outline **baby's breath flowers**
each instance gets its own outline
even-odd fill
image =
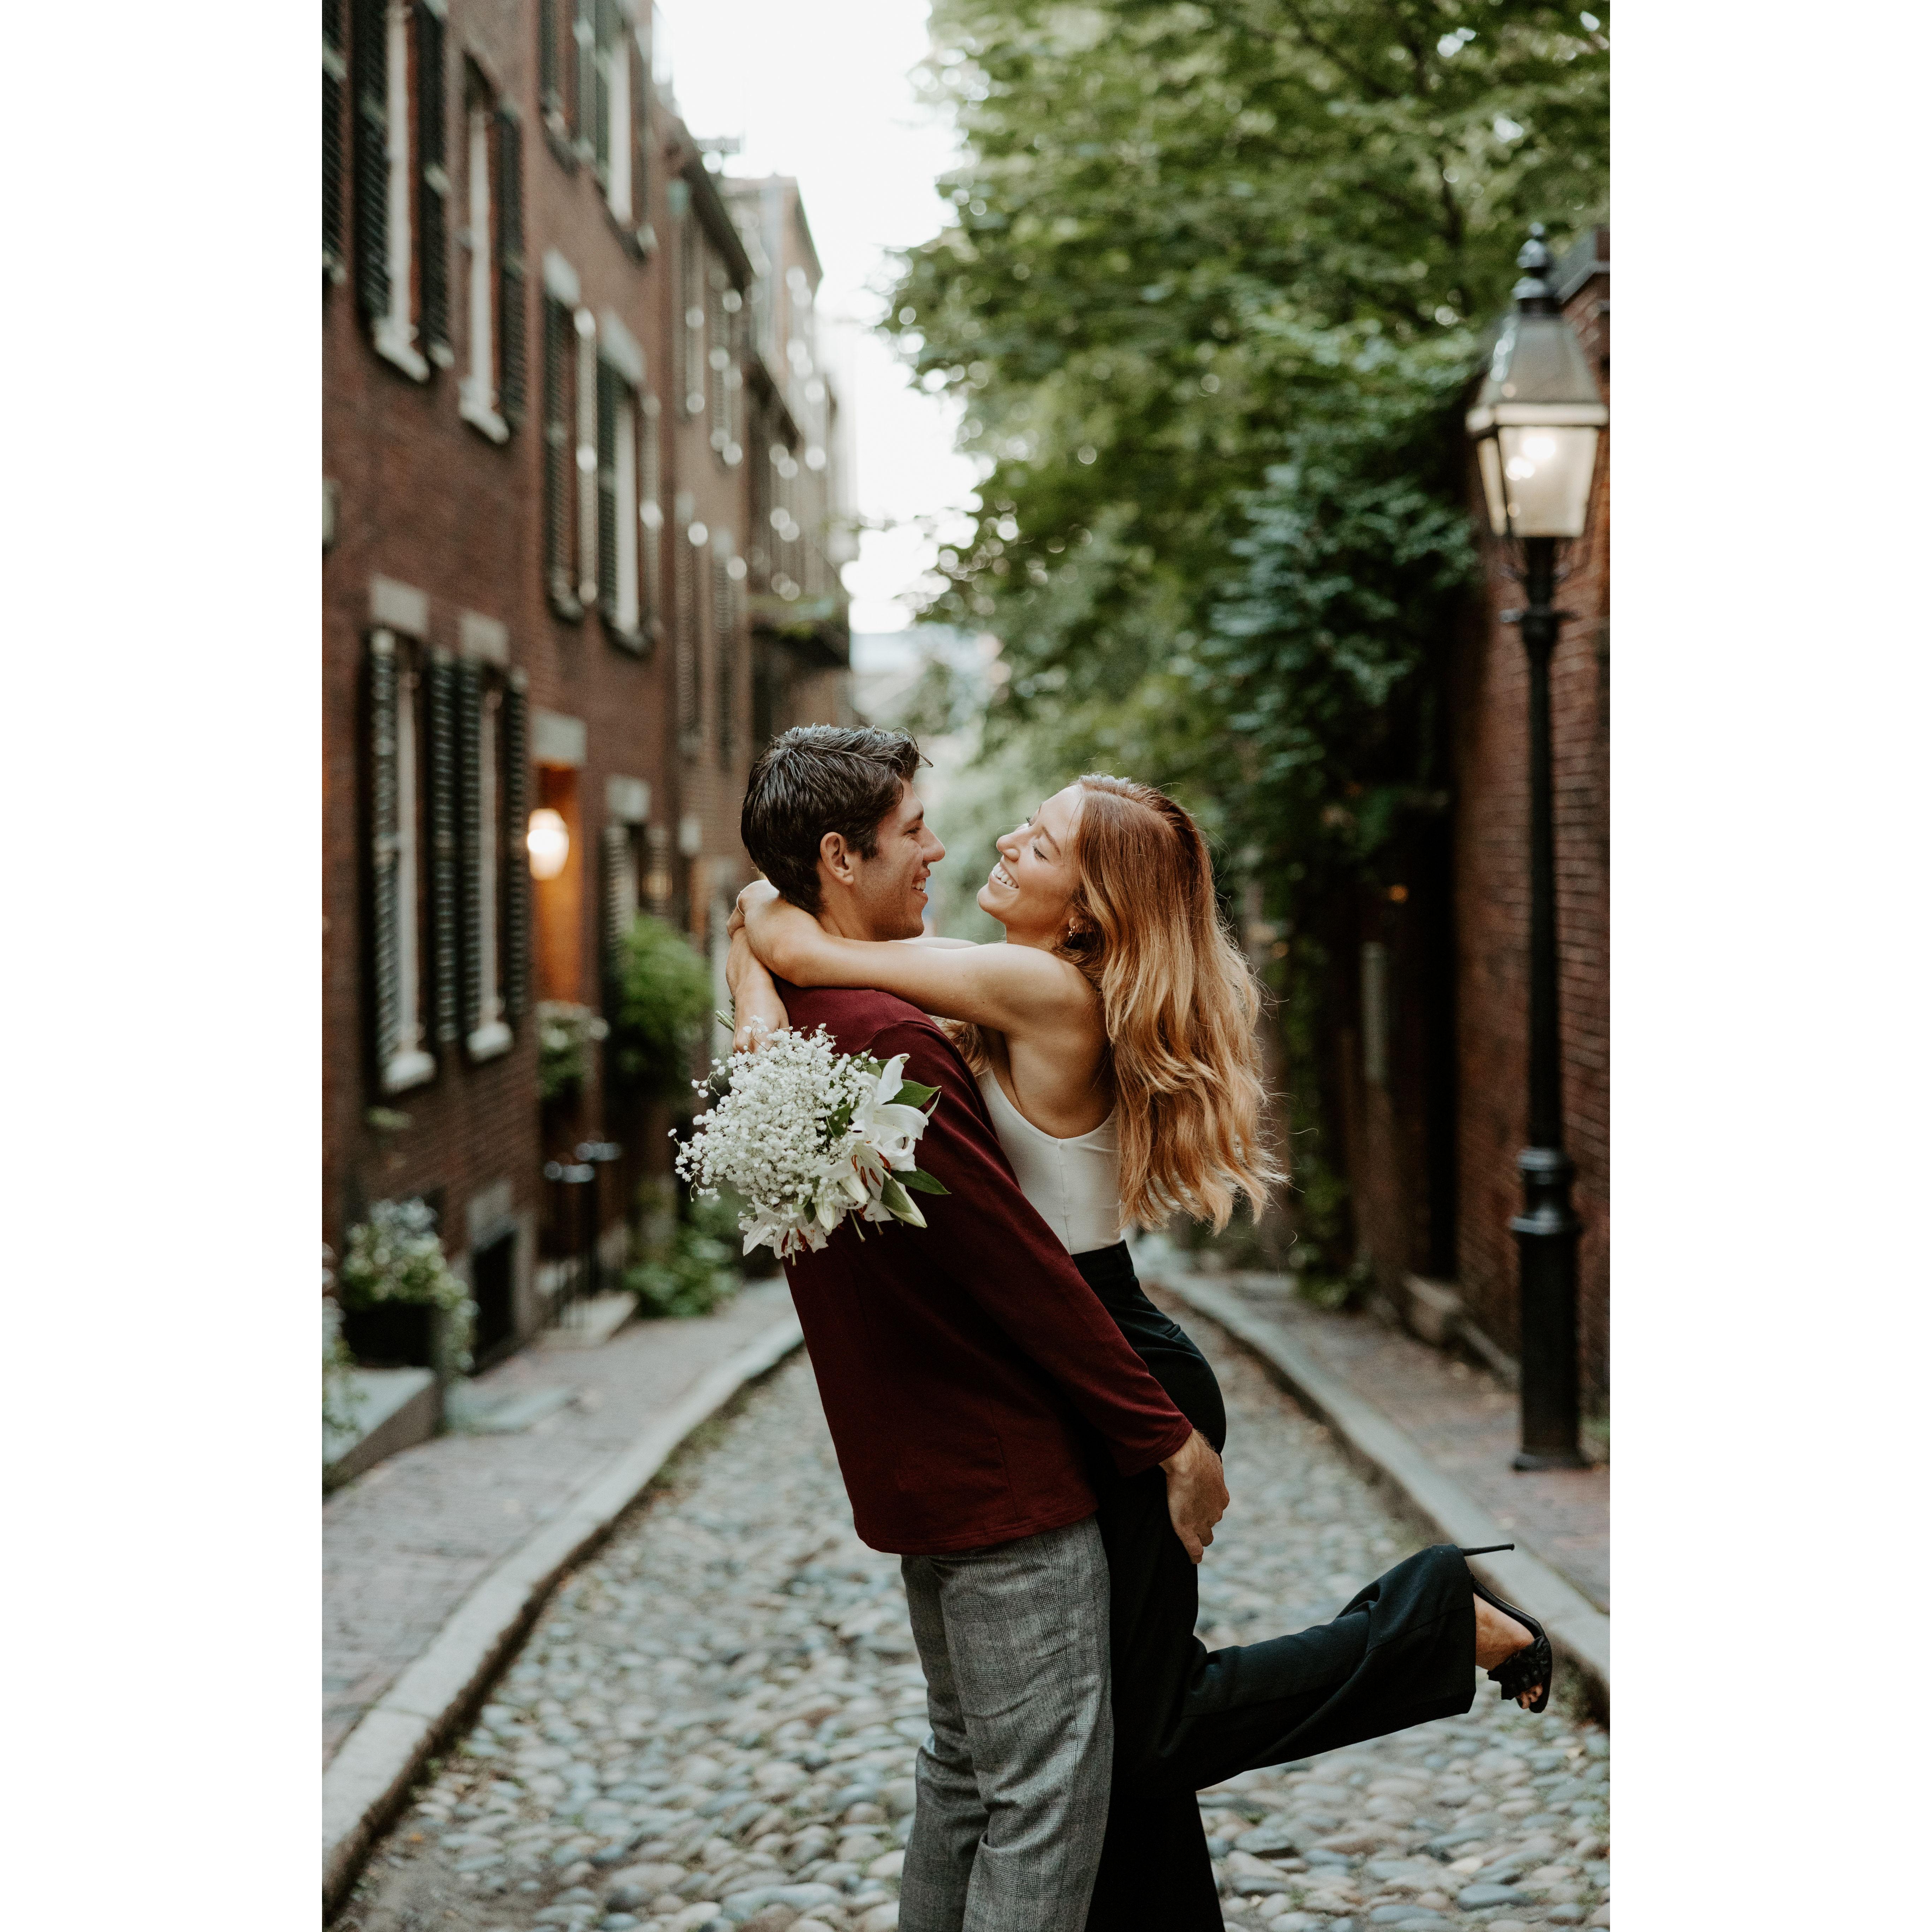
[[[887,1062],[840,1053],[822,1027],[812,1034],[780,1030],[756,1052],[740,1052],[715,1064],[711,1082],[698,1088],[717,1096],[676,1156],[676,1169],[702,1195],[728,1184],[748,1203],[739,1220],[746,1253],[766,1244],[782,1259],[825,1247],[829,1234],[849,1214],[872,1222],[896,1220],[922,1228],[926,1222],[908,1190],[943,1196],[948,1190],[915,1168],[914,1153],[939,1090],[903,1078],[904,1054]]]

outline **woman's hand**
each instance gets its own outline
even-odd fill
[[[746,886],[740,893],[734,916],[742,920],[743,932],[758,961],[775,974],[802,985],[838,984],[836,972],[830,977],[818,976],[828,965],[828,939],[815,917],[783,898],[770,882],[761,878]]]

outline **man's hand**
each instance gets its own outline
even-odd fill
[[[1205,1547],[1212,1543],[1214,1526],[1223,1516],[1231,1499],[1224,1480],[1221,1459],[1198,1430],[1193,1432],[1180,1450],[1160,1465],[1166,1474],[1168,1507],[1173,1526],[1192,1562],[1199,1564]]]

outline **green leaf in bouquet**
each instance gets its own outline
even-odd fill
[[[926,1226],[923,1215],[896,1177],[887,1176],[880,1190],[880,1199],[889,1210],[903,1221],[921,1228]]]
[[[894,1177],[904,1187],[927,1193],[943,1196],[950,1194],[950,1191],[934,1175],[917,1170],[900,1172]]]
[[[903,1104],[924,1108],[938,1097],[941,1090],[938,1087],[904,1079],[894,1100],[895,1104]]]

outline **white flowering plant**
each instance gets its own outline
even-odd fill
[[[766,1244],[782,1260],[825,1247],[830,1234],[845,1219],[926,1226],[913,1193],[946,1194],[949,1190],[915,1166],[914,1153],[940,1090],[904,1078],[904,1054],[886,1061],[839,1052],[823,1027],[810,1034],[789,1029],[775,1032],[762,1046],[715,1063],[710,1082],[693,1084],[714,1100],[676,1155],[677,1170],[702,1197],[729,1185],[747,1203],[738,1219],[746,1255]]]
[[[436,1338],[439,1364],[446,1380],[470,1372],[476,1307],[463,1280],[449,1268],[436,1230],[435,1214],[419,1197],[403,1201],[378,1201],[370,1208],[366,1220],[351,1229],[339,1276],[344,1305],[354,1308],[390,1302],[429,1306],[439,1311]]]

